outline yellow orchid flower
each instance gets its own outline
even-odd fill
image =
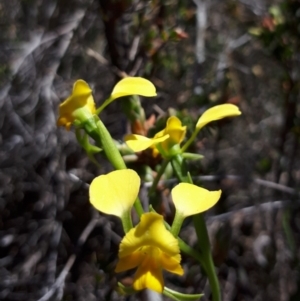
[[[173,146],[177,144],[178,146],[182,142],[185,137],[186,133],[186,126],[182,126],[181,120],[176,117],[176,116],[172,116],[168,118],[166,128],[155,135],[154,138],[158,138],[169,134],[169,138],[164,141],[161,145],[164,150],[164,151],[169,152],[167,151],[173,147]]]
[[[196,125],[196,128],[198,131],[208,123],[222,119],[226,117],[232,117],[241,115],[241,112],[238,107],[232,104],[222,104],[213,107],[205,111],[201,116],[198,121]]]
[[[154,152],[158,153],[157,149],[164,153],[161,155],[168,155],[171,149],[175,145],[179,145],[183,140],[185,136],[186,132],[186,126],[182,126],[181,121],[175,116],[170,116],[167,121],[166,128],[159,132],[152,138],[148,138],[140,135],[136,135],[132,134],[125,137],[126,144],[133,150],[136,152],[142,151],[150,147],[154,148]]]
[[[221,190],[215,191],[210,191],[192,184],[186,183],[181,183],[176,186],[171,191],[173,202],[175,206],[176,210],[183,218],[200,213],[204,212],[212,207],[217,203],[220,198],[221,194]]]
[[[174,274],[183,275],[184,272],[180,264],[181,258],[177,239],[165,228],[162,216],[153,212],[142,214],[140,223],[134,228],[127,233],[121,242],[119,250],[119,261],[116,267],[116,272],[121,272],[138,267],[133,280],[133,288],[138,291],[146,288],[151,289],[157,292],[162,293],[164,286],[162,271],[164,269]]]
[[[92,95],[92,91],[88,84],[83,80],[80,79],[75,82],[73,88],[72,94],[62,103],[60,104],[59,109],[59,117],[57,123],[58,126],[65,126],[67,130],[69,130],[74,121],[77,119],[81,121],[88,119],[94,115],[96,111],[95,107],[95,103]]]
[[[140,179],[138,175],[134,170],[126,169],[113,171],[107,174],[96,177],[92,182],[89,189],[90,201],[93,206],[102,213],[114,215],[122,218],[129,212],[135,201],[138,195],[139,190],[140,186]]]

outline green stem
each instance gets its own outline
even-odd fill
[[[214,264],[211,252],[209,252],[206,262],[206,269],[207,275],[212,293],[212,297],[214,301],[221,301],[221,293],[219,281],[216,273]]]
[[[205,263],[205,268],[210,285],[211,291],[212,291],[213,301],[221,301],[221,295],[219,283],[213,261],[211,251],[209,238],[205,221],[202,213],[195,215],[194,214],[193,219],[194,225],[197,235],[202,258]],[[201,243],[199,242],[201,238]]]
[[[154,194],[155,192],[160,179],[161,179],[162,176],[170,161],[171,160],[168,159],[164,160],[154,180],[150,189],[149,190],[148,195],[150,196]]]

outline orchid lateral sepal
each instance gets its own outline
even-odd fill
[[[214,106],[206,110],[200,117],[197,122],[196,127],[198,130],[202,129],[205,125],[211,122],[215,121],[228,117],[235,117],[241,115],[241,111],[239,109],[236,105],[230,104],[226,103],[228,104],[223,104]]]
[[[135,202],[139,192],[141,179],[138,174],[133,170],[127,169],[113,171],[107,174],[101,175],[93,179],[89,187],[89,191],[90,203],[99,211],[105,214],[113,215],[121,218],[124,227],[124,231],[127,232],[132,228],[131,215],[131,209]]]
[[[172,196],[173,202],[177,211],[184,217],[192,216],[206,211],[213,207],[219,200],[221,195],[221,190],[213,191],[208,190],[190,183],[180,183],[174,187],[171,192]]]
[[[217,203],[220,198],[221,194],[221,190],[215,191],[210,191],[203,188],[190,183],[180,183],[174,187],[171,192],[174,205],[176,209],[175,217],[172,226],[171,231],[175,237],[177,237],[184,219],[189,216],[195,215],[202,212],[206,211],[212,207]]]

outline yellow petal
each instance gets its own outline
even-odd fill
[[[167,125],[165,131],[165,133],[169,134],[171,139],[173,143],[180,144],[184,138],[186,133],[186,126],[182,126],[182,124],[180,120],[175,116],[171,116],[167,121]]]
[[[114,171],[106,175],[102,175],[95,178],[92,182],[89,189],[90,201],[93,206],[98,210],[104,213],[122,217],[124,213],[130,209],[134,203],[137,197],[139,191],[140,183],[140,179],[138,175],[135,171],[128,169],[124,170],[120,170]]]
[[[171,257],[169,256],[164,253],[162,253],[160,259],[160,261],[162,268],[170,272],[175,274],[182,275],[184,274],[184,270],[182,268],[180,264],[181,258],[180,254],[178,254],[174,256]]]
[[[144,150],[169,138],[169,135],[165,135],[161,137],[157,138],[150,138],[152,139],[139,135],[132,134],[125,136],[125,140],[127,145],[135,152],[139,152]]]
[[[164,282],[162,272],[162,270],[158,265],[156,260],[150,257],[148,257],[143,263],[143,264],[139,266],[136,273],[135,274],[133,282],[133,288],[136,290],[140,290],[148,288],[161,294],[164,288]]]
[[[157,96],[155,87],[149,80],[139,77],[126,77],[117,83],[114,88],[111,95],[110,99],[112,100],[121,97],[131,95],[139,95],[149,97]]]
[[[214,121],[219,120],[226,117],[232,117],[236,116],[241,115],[241,112],[238,107],[232,104],[221,104],[223,105],[218,105],[211,108],[205,111],[199,119],[197,123],[196,128],[199,130],[203,127],[208,123]]]
[[[159,148],[162,153],[163,156],[167,156],[170,154],[170,150],[172,149],[174,145],[178,145],[182,142],[185,137],[186,133],[186,126],[182,126],[182,124],[180,120],[176,116],[172,116],[168,118],[167,123],[165,129],[161,130],[160,132],[156,133],[153,139],[157,139],[163,136],[167,135],[170,137],[164,141],[162,141]],[[155,151],[158,152],[158,150]]]
[[[69,117],[69,118],[65,116],[61,117],[59,117],[57,121],[57,126],[65,126],[68,131],[70,130],[73,120],[72,117]]]
[[[91,88],[89,86],[85,81],[80,79],[75,82],[73,86],[73,93],[72,93],[74,97],[86,95],[90,95],[92,92]]]
[[[66,126],[67,129],[69,129],[79,113],[81,116],[85,114],[88,119],[91,114],[95,114],[96,110],[95,107],[95,103],[92,94],[92,90],[86,82],[82,80],[77,80],[74,84],[72,93],[64,102],[60,104],[59,109],[59,117],[57,123],[58,126]],[[81,112],[78,111],[81,110]]]
[[[170,256],[174,256],[179,254],[179,249],[178,242],[170,232],[166,229],[164,225],[162,216],[153,212],[142,214],[140,223],[134,228],[129,231],[123,239],[120,245],[119,254],[119,259],[129,255],[144,246],[150,246],[159,248],[163,252]]]
[[[115,272],[119,273],[120,272],[126,271],[134,268],[138,266],[142,262],[143,258],[140,252],[135,252],[123,258],[120,258],[115,269]]]
[[[172,195],[173,201],[175,205],[176,210],[185,217],[206,211],[215,205],[218,201],[221,195],[221,190],[215,191],[209,191],[205,189],[192,184],[186,183],[180,183],[172,189]]]
[[[85,106],[86,104],[91,102],[94,103],[92,96],[90,99],[90,97],[92,93],[92,91],[89,86],[85,81],[81,80],[77,80],[74,84],[73,87],[73,91],[71,95],[60,105],[60,109],[66,110],[67,111],[72,112],[77,109]]]
[[[140,223],[126,234],[120,245],[119,252],[119,262],[116,269],[117,272],[124,271],[139,266],[133,280],[133,288],[136,290],[141,290],[147,288],[151,289],[160,293],[163,291],[164,285],[162,273],[163,269],[179,275],[183,275],[183,270],[180,265],[181,255],[180,257],[178,242],[170,232],[165,228],[162,216],[156,213],[150,212],[142,215]]]

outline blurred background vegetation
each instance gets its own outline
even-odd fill
[[[117,258],[118,245],[123,234],[118,220],[97,215],[88,202],[88,185],[95,176],[112,169],[103,159],[99,168],[91,163],[77,143],[74,133],[55,126],[59,103],[68,96],[75,79],[82,78],[93,87],[95,100],[99,106],[109,94],[116,81],[125,75],[146,77],[154,83],[158,91],[157,99],[142,99],[147,117],[155,116],[158,126],[171,114],[177,114],[188,127],[192,127],[201,113],[210,106],[223,103],[237,104],[243,113],[241,117],[216,123],[200,134],[192,150],[205,156],[202,162],[190,165],[193,174],[205,188],[222,188],[222,201],[206,216],[224,301],[268,300],[277,301],[300,301],[299,249],[300,243],[300,212],[299,208],[300,160],[299,142],[300,138],[300,2],[296,0],[224,0],[189,0],[113,0],[5,0],[0,3],[0,267],[0,300],[12,301],[19,300],[145,300],[150,297],[142,294],[127,297],[118,295],[115,290],[117,279],[130,284],[131,274],[115,275],[114,269]],[[189,293],[205,292],[206,296],[203,300],[209,300],[210,294],[205,276],[191,259],[183,256],[183,265],[186,271],[183,277],[166,276],[168,286]],[[116,101],[109,106],[101,117],[115,139],[121,140],[128,131],[128,120],[121,101]],[[167,183],[162,189],[163,211],[168,219],[171,213]],[[191,244],[195,244],[195,235],[191,226],[187,222],[181,234]],[[142,197],[146,195],[147,185],[143,186]]]

